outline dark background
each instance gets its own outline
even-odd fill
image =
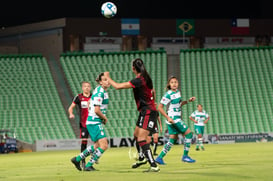
[[[231,18],[235,17],[240,18],[273,18],[273,2],[269,0],[254,1],[222,0],[214,1],[206,0],[208,1],[180,0],[176,1],[172,0],[165,1],[161,0],[112,0],[112,2],[116,4],[118,9],[118,13],[115,18],[203,18],[210,19]],[[28,23],[36,22],[58,18],[69,17],[101,17],[100,10],[100,5],[108,0],[87,0],[65,1],[39,0],[41,1],[23,1],[5,0],[0,3],[1,8],[0,13],[0,26],[3,27],[18,25]]]

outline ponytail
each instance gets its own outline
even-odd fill
[[[136,58],[138,59],[135,59],[132,61],[132,65],[136,70],[138,73],[142,73],[141,74],[144,78],[148,87],[151,89],[153,89],[153,84],[152,80],[150,76],[146,70],[146,69],[143,62],[140,58]]]

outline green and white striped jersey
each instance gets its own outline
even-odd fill
[[[169,105],[167,113],[174,121],[178,119],[182,120],[181,119],[181,94],[179,90],[175,91],[170,90],[165,93],[165,94],[162,98],[160,102],[162,104],[166,106]]]
[[[95,88],[92,94],[92,96],[90,100],[89,109],[88,117],[87,120],[86,125],[91,124],[96,124],[104,122],[102,121],[98,115],[96,115],[95,110],[95,106],[100,106],[100,109],[103,114],[106,115],[107,108],[109,103],[109,99],[108,92],[107,92],[100,86],[99,86]]]
[[[204,110],[201,112],[200,112],[197,110],[195,111],[191,114],[191,118],[192,117],[197,121],[199,122],[197,123],[195,123],[195,125],[202,126],[204,126],[204,121],[209,117],[208,113]]]

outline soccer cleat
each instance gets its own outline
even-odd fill
[[[85,166],[84,171],[96,171],[96,169],[92,166],[88,166],[90,167],[86,167]]]
[[[200,148],[204,151],[205,151],[205,148],[203,147]]]
[[[194,150],[199,151],[200,150],[199,147],[195,147],[197,148]]]
[[[147,163],[147,159],[146,161],[145,157],[142,161],[138,160],[137,162],[132,165],[132,168],[138,168],[138,167]]]
[[[193,163],[197,161],[193,159],[188,156],[184,155],[182,158],[182,161],[184,162]]]
[[[163,160],[162,158],[158,157],[155,159],[155,162],[161,165],[166,165],[166,164]]]
[[[142,171],[144,172],[159,172],[160,170],[161,169],[157,166],[155,167],[151,167],[147,170]]]
[[[76,157],[73,157],[71,160],[71,161],[79,171],[83,170],[81,168],[80,162],[77,162]]]

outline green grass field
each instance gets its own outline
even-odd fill
[[[123,180],[127,181],[146,180],[168,181],[173,180],[207,180],[211,181],[234,180],[246,180],[250,181],[255,180],[273,180],[273,143],[268,143],[245,143],[213,145],[206,145],[206,151],[195,151],[193,145],[190,152],[190,156],[198,161],[192,164],[181,162],[181,156],[184,145],[175,145],[165,158],[167,165],[160,167],[161,171],[158,173],[143,173],[142,171],[148,168],[148,164],[136,169],[131,169],[131,165],[134,161],[130,160],[128,154],[129,148],[112,148],[106,151],[101,159],[99,164],[94,167],[100,171],[90,172],[78,172],[70,162],[70,158],[78,154],[78,150],[68,151],[54,151],[12,154],[4,154],[0,155],[0,179],[5,181],[12,180],[28,181],[29,180],[41,181],[54,180],[62,181],[79,180],[85,181],[90,180],[109,180],[118,181]],[[159,151],[163,148],[160,145]]]

